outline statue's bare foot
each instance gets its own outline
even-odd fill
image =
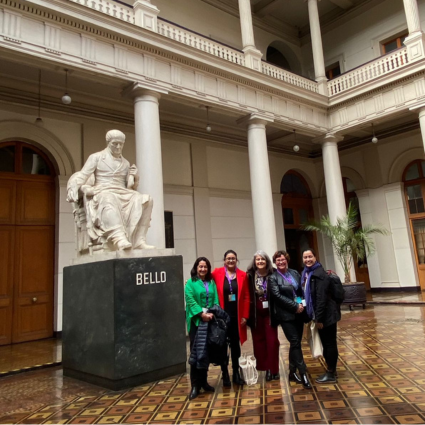
[[[117,243],[118,250],[123,250],[130,249],[132,248],[132,244],[128,241],[126,240],[122,240]]]
[[[135,249],[155,249],[155,246],[151,245],[149,245],[145,242],[141,242]]]

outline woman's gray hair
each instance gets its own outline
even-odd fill
[[[270,258],[265,251],[261,250],[257,250],[259,251],[256,251],[251,262],[248,267],[247,270],[248,273],[254,273],[257,271],[257,267],[255,263],[255,260],[257,256],[261,256],[266,261],[266,265],[267,275],[269,275],[273,273],[274,269]]]

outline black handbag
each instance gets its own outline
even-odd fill
[[[208,339],[208,344],[215,346],[222,346],[226,344],[227,334],[227,326],[224,320],[218,319],[213,315],[213,320],[209,322]]]

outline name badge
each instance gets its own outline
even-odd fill
[[[269,308],[269,304],[268,301],[264,301],[262,302],[263,306],[263,309],[265,309]]]
[[[302,305],[305,307],[306,306],[306,302],[304,298],[302,301]]]
[[[202,308],[203,313],[207,313],[208,311],[208,309],[206,308]]]
[[[236,301],[236,295],[234,294],[230,294],[228,297],[228,301],[231,302]]]
[[[295,298],[295,302],[299,304],[303,303],[302,302],[301,296],[300,298],[299,296]]]

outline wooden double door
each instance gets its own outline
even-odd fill
[[[0,337],[0,345],[29,341],[53,336],[54,255],[55,227],[55,184],[52,176],[10,173],[0,173]]]

